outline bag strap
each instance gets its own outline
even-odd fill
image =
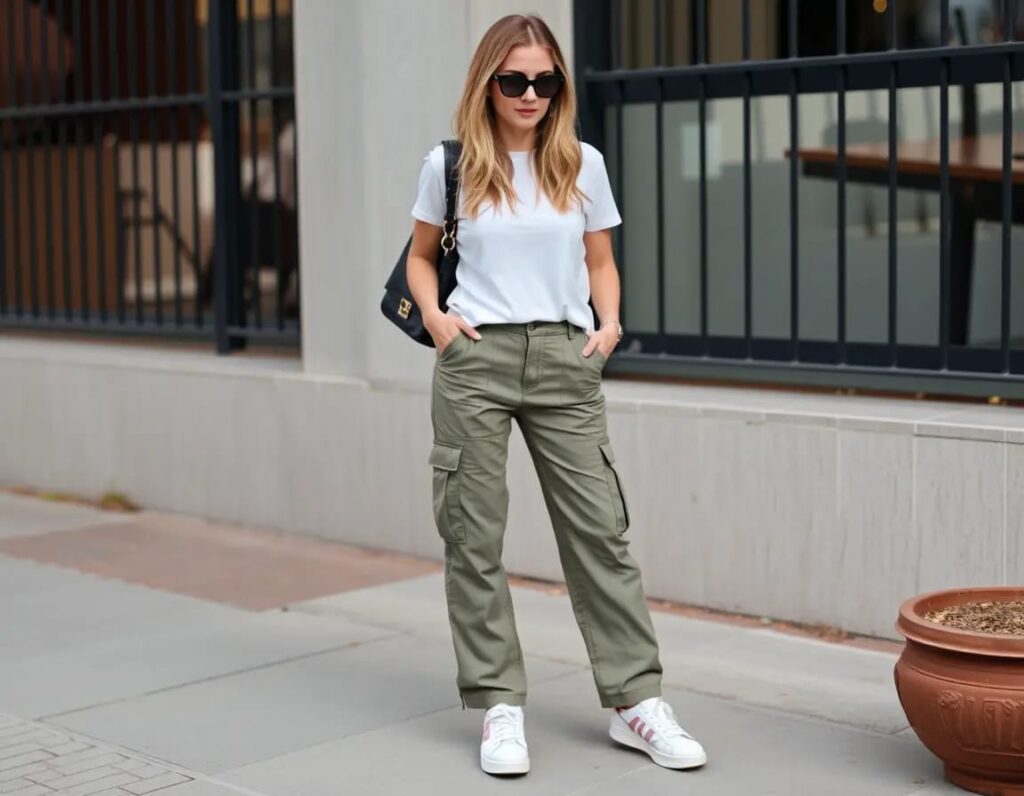
[[[441,245],[447,256],[455,246],[457,227],[457,221],[456,217],[459,189],[458,159],[461,153],[462,146],[461,141],[454,139],[445,139],[443,143],[445,163],[445,182],[446,208]]]

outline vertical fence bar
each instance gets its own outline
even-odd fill
[[[190,150],[190,165],[192,230],[194,265],[197,283],[194,298],[194,325],[202,328],[204,320],[204,304],[210,297],[207,287],[212,285],[212,260],[207,264],[200,236],[198,189],[198,126],[197,117],[200,111],[191,101],[188,106],[188,115]],[[187,16],[185,32],[186,38],[185,46],[187,62],[187,86],[189,94],[194,95],[199,92],[197,72],[198,52],[198,36],[195,9],[191,8]]]
[[[701,301],[701,336],[704,342],[704,351],[708,352],[708,284],[708,232],[707,173],[707,86],[705,76],[701,75],[699,81],[698,109],[699,157],[699,242]],[[696,36],[696,57],[699,64],[707,63],[707,51],[706,0],[696,0],[695,16]]]
[[[6,224],[8,203],[7,198],[7,170],[5,163],[7,147],[5,143],[7,135],[7,121],[0,119],[0,320],[7,312],[7,283],[8,275],[7,266],[8,262],[7,251],[9,236]],[[13,106],[16,99],[12,96],[9,103]],[[12,140],[13,138],[13,123],[12,125]]]
[[[75,147],[77,178],[76,200],[78,205],[78,256],[81,291],[83,299],[81,311],[82,320],[88,320],[91,315],[87,298],[89,291],[89,278],[88,259],[85,255],[88,245],[89,229],[85,188],[85,175],[86,165],[83,144],[85,138],[84,111],[76,110],[74,114],[75,124]],[[86,102],[85,85],[85,73],[82,56],[82,48],[76,45],[73,71],[74,99],[79,104]],[[83,26],[81,15],[81,0],[73,2],[72,15],[72,36],[75,43],[82,42]]]
[[[7,251],[9,239],[6,224],[8,203],[7,198],[7,171],[5,163],[7,148],[5,144],[8,123],[4,120],[0,120],[0,320],[6,315],[8,303],[7,293],[8,263]]]
[[[224,354],[243,347],[245,339],[228,331],[239,322],[238,301],[238,239],[235,221],[238,217],[240,184],[239,163],[239,103],[224,98],[224,92],[236,90],[238,83],[237,30],[237,0],[223,0],[209,5],[208,29],[208,48],[209,80],[208,106],[214,147],[215,193],[214,278],[215,334],[218,353]]]
[[[43,243],[46,274],[46,287],[47,317],[53,321],[56,317],[56,302],[53,233],[52,190],[52,166],[50,156],[53,140],[49,116],[42,119],[44,132],[40,149],[43,164],[43,212],[44,238]],[[40,0],[39,7],[41,16],[44,22],[40,26],[40,59],[42,64],[49,64],[49,51],[46,20],[50,13],[48,0]],[[49,106],[51,102],[49,80],[44,78],[40,80],[40,101],[43,106]]]
[[[124,323],[126,312],[124,294],[124,287],[126,279],[126,252],[124,244],[124,236],[121,232],[127,220],[124,211],[120,161],[121,113],[112,117],[111,127],[117,131],[113,159],[114,176],[112,190],[116,193],[115,210],[117,231],[115,235],[114,246],[116,285],[116,316],[120,322]],[[120,47],[118,4],[112,0],[108,0],[108,18],[107,33],[110,44],[107,49],[108,57],[108,78],[110,85],[109,93],[112,100],[122,98],[121,77],[118,54]],[[103,317],[107,317],[105,295],[101,294],[100,304]]]
[[[61,272],[64,289],[65,319],[72,320],[74,310],[71,285],[69,229],[68,178],[67,118],[63,116],[57,118],[60,179],[60,215],[61,241],[60,254]],[[61,75],[67,75],[67,57],[66,48],[58,46],[58,68]],[[63,26],[65,15],[64,0],[57,0],[55,12],[60,25]],[[58,103],[62,105],[67,101],[66,81],[60,80],[58,92]],[[80,293],[83,307],[87,304],[85,285],[82,284]]]
[[[611,6],[612,12],[612,51],[614,60],[613,65],[613,69],[624,69],[623,41],[624,36],[623,27],[623,18],[622,7],[625,0],[612,0]]]
[[[20,226],[21,210],[22,206],[19,173],[19,152],[17,126],[17,121],[12,119],[11,126],[12,135],[11,154],[11,187],[12,249],[14,276],[14,312],[18,318],[24,313],[24,287],[22,275],[23,265]],[[9,90],[12,106],[18,107],[17,68],[15,58],[15,32],[17,21],[14,3],[9,3],[7,7],[8,13],[5,42],[8,58]]]
[[[106,250],[105,230],[106,222],[106,208],[104,200],[104,121],[99,114],[94,114],[92,129],[95,157],[95,183],[96,243],[95,256],[99,314],[102,321],[106,321]],[[90,4],[90,30],[93,97],[98,100],[103,98],[100,64],[99,25],[99,3],[94,0]],[[83,285],[83,306],[87,305],[85,286]],[[87,259],[84,246],[82,257]]]
[[[141,218],[139,178],[139,152],[140,138],[138,120],[139,111],[134,110],[128,111],[131,143],[131,165],[132,177],[130,193],[133,211],[133,225],[135,300],[136,322],[141,325],[143,320],[141,230]],[[133,99],[138,97],[137,21],[135,15],[135,2],[125,4],[126,13],[126,36],[128,44],[129,95]],[[211,5],[217,7],[217,3]]]
[[[1010,372],[1010,333],[1012,254],[1011,246],[1012,238],[1012,187],[1011,180],[1013,164],[1012,141],[1013,136],[1012,121],[1012,66],[1011,57],[1008,53],[1003,59],[1002,102],[1002,226],[1001,310],[1000,338],[1002,369],[1005,374]],[[1011,42],[1015,31],[1016,15],[1016,0],[1002,0],[1002,13],[1004,42]]]
[[[178,154],[179,137],[178,124],[179,106],[173,106],[168,112],[171,153],[171,187],[174,287],[174,325],[180,327],[183,323],[182,286],[182,270],[181,266],[182,246],[180,219],[179,159]],[[177,68],[177,22],[178,6],[172,4],[167,7],[166,44],[168,64],[168,76],[167,93],[173,95],[181,94]],[[198,277],[195,288],[198,289]]]
[[[655,66],[659,67],[664,66],[664,59],[663,36],[665,11],[664,6],[664,0],[654,0],[654,45],[655,51],[654,56]]]
[[[291,245],[295,255],[295,273],[296,299],[301,312],[301,303],[299,289],[301,278],[301,268],[299,264],[300,252],[299,245],[298,208],[299,185],[298,177],[299,139],[297,128],[297,114],[293,113],[292,158],[291,167],[292,192],[295,202],[296,217],[294,228],[290,233],[293,237]],[[622,306],[621,289],[620,291],[620,319],[624,318],[621,312]],[[618,231],[619,240],[621,241],[621,226]],[[295,100],[293,95],[292,102],[294,107]]]
[[[616,259],[622,275],[623,288],[620,292],[620,320],[625,326],[629,322],[626,316],[626,308],[624,297],[627,282],[629,278],[629,272],[625,262],[625,233],[624,228],[628,210],[624,194],[624,144],[625,80],[619,80],[615,83],[617,90],[616,121],[616,195],[623,224],[619,226],[616,237],[617,243]],[[296,148],[298,143],[298,135],[295,136]],[[297,154],[293,161],[298,159]]]
[[[837,188],[837,329],[838,361],[844,364],[847,360],[846,340],[847,336],[846,301],[847,283],[847,215],[846,211],[847,185],[847,123],[846,106],[847,70],[845,65],[840,65],[838,75],[837,110],[837,167],[838,171]],[[846,32],[846,0],[837,0],[836,7],[837,52],[844,55],[847,49]]]
[[[743,209],[744,227],[743,234],[744,268],[744,332],[747,358],[753,358],[752,301],[752,213],[751,113],[752,73],[749,66],[751,58],[751,37],[750,0],[743,0],[742,9],[742,58],[747,67],[744,72],[743,113]]]
[[[160,197],[159,150],[159,130],[160,110],[152,108],[148,116],[149,128],[151,166],[150,171],[152,184],[150,194],[154,281],[155,322],[159,326],[163,324],[162,262],[160,240],[160,220],[162,215]],[[155,0],[146,0],[145,17],[145,37],[148,56],[147,64],[148,80],[148,95],[150,99],[155,98],[158,92],[156,77],[155,4]]]
[[[257,182],[259,137],[258,132],[258,100],[253,98],[248,101],[249,127],[250,181],[248,195],[244,201],[248,202],[249,220],[249,243],[247,257],[239,263],[243,276],[243,292],[246,282],[250,286],[254,317],[254,327],[262,328],[262,317],[257,229],[258,225],[258,209]],[[252,91],[256,89],[254,0],[247,0],[246,17],[247,51],[247,88]]]
[[[888,112],[888,312],[888,340],[890,365],[895,365],[897,361],[898,265],[898,238],[897,234],[898,216],[897,171],[898,139],[898,111],[897,100],[898,64],[894,61],[889,64]],[[890,50],[895,52],[898,48],[897,19],[897,0],[891,0],[888,12]]]
[[[657,256],[658,333],[663,351],[665,342],[664,337],[666,328],[665,297],[664,216],[664,185],[663,162],[664,152],[663,129],[663,101],[664,89],[662,80],[657,78],[656,121],[655,140],[656,146],[656,228]]]
[[[948,57],[942,57],[940,68],[940,269],[940,361],[942,370],[948,369],[950,330],[950,244],[951,240],[950,215],[949,144],[949,85],[950,67]],[[946,47],[949,43],[949,0],[941,0],[940,14],[941,38],[941,46]]]
[[[271,115],[274,193],[273,244],[276,269],[277,312],[278,328],[283,329],[285,316],[284,295],[287,285],[282,243],[282,228],[281,215],[283,211],[281,192],[279,146],[279,100],[270,98]],[[269,79],[271,88],[277,86],[278,69],[277,50],[278,43],[277,12],[277,0],[271,0],[270,9],[270,62]],[[294,140],[296,131],[293,127],[292,131]],[[290,264],[297,269],[295,262]]]
[[[798,221],[799,205],[798,195],[799,131],[798,101],[799,91],[799,71],[794,67],[790,72],[789,109],[790,139],[790,220],[791,273],[790,278],[790,313],[792,356],[794,360],[799,359],[799,225]],[[797,0],[789,0],[789,57],[794,60],[798,58],[797,21]]]
[[[707,23],[707,0],[694,0],[695,10],[694,17],[696,52],[696,62],[700,64],[708,63],[709,58],[708,54]]]
[[[40,308],[38,263],[43,259],[37,253],[38,238],[36,227],[37,213],[35,187],[35,157],[37,149],[29,137],[25,141],[27,182],[29,241],[26,250],[28,257],[26,265],[29,271],[30,281],[31,314],[34,320],[38,318]],[[31,31],[29,21],[28,7],[23,5],[23,34],[25,45],[26,63],[33,63]],[[25,69],[25,105],[31,105],[34,101],[32,89],[32,69]]]

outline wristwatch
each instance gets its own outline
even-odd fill
[[[621,341],[624,335],[624,330],[621,324],[618,320],[612,320],[603,323],[613,323],[617,326],[618,330],[618,341]]]

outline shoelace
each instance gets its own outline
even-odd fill
[[[518,740],[518,713],[510,709],[499,707],[489,712],[488,719],[490,730],[490,737],[499,740]]]
[[[651,721],[647,723],[653,725],[656,731],[664,737],[674,737],[679,736],[693,739],[693,737],[680,726],[670,704],[663,700],[658,700],[650,713]]]

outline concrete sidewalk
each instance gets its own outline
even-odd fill
[[[598,702],[584,647],[563,590],[515,586],[512,593],[531,686],[525,716],[533,770],[523,778],[495,779],[480,771],[477,760],[482,712],[460,708],[440,566],[331,544],[151,513],[117,514],[0,493],[0,793],[19,796],[159,794],[163,796],[336,796],[340,794],[650,794],[895,796],[964,793],[941,779],[941,766],[908,729],[891,681],[896,654],[655,611],[668,697],[685,727],[706,746],[710,762],[700,770],[668,771],[607,738],[608,713]]]

